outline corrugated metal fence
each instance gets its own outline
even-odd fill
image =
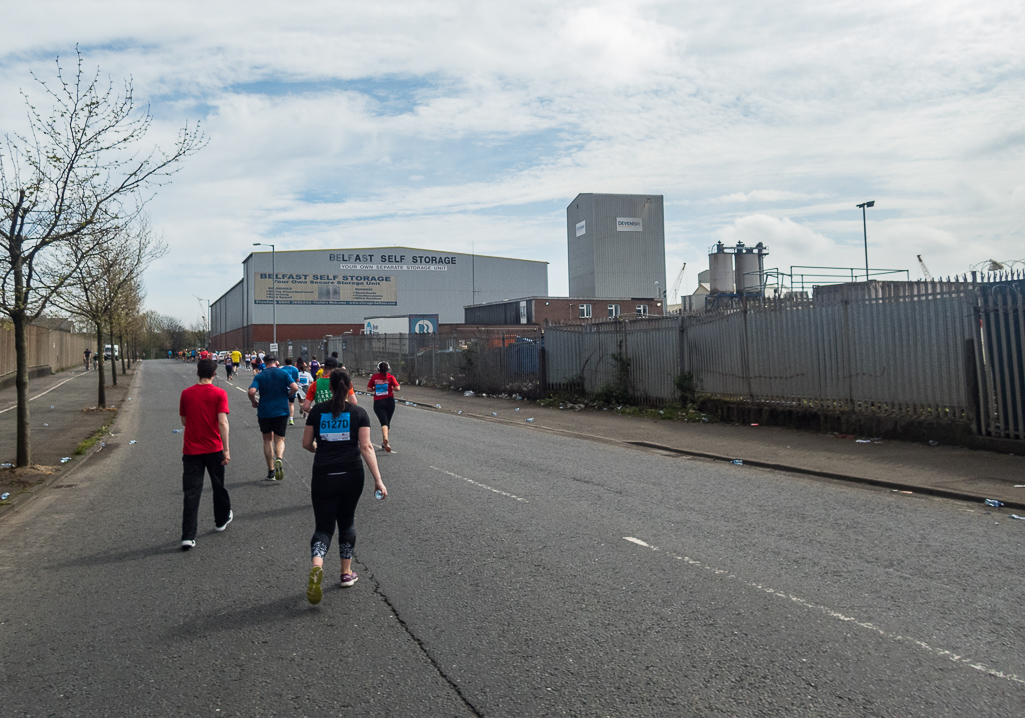
[[[974,403],[970,397],[966,353],[972,334],[974,288],[969,285],[949,287],[934,292],[923,282],[919,292],[901,293],[885,283],[877,296],[816,302],[780,300],[757,304],[729,313],[683,317],[682,369],[693,374],[698,391],[704,396],[795,407],[870,414],[899,415],[916,419],[970,421]]]
[[[624,392],[640,403],[662,403],[675,397],[675,382],[680,372],[679,350],[680,322],[678,316],[636,320],[550,327],[545,330],[545,348],[548,390],[566,390],[583,391],[590,394],[605,390],[615,393]]]
[[[370,373],[381,359],[389,361],[400,380],[492,392],[536,396],[559,389],[581,394],[623,393],[639,404],[660,404],[678,399],[678,381],[689,374],[699,397],[779,407],[963,424],[985,436],[1025,441],[1025,276],[1008,274],[999,281],[876,282],[824,287],[812,299],[794,298],[749,303],[722,311],[662,318],[547,327],[542,337],[540,328],[525,326],[514,335],[505,330],[467,329],[452,335],[381,335],[336,337],[318,344],[317,355],[336,350],[355,373]]]
[[[984,435],[1025,441],[1025,357],[1022,352],[1025,341],[1025,281],[1019,280],[980,286],[978,306],[978,321],[972,323],[977,327],[976,360],[981,369],[978,379],[980,426]]]
[[[470,389],[480,392],[497,393],[517,393],[527,396],[537,396],[539,391],[540,329],[527,325],[514,333],[501,330],[475,329],[450,335],[416,334],[348,335],[327,340],[327,352],[336,351],[351,373],[365,375],[375,372],[378,362],[388,361],[394,374],[403,382],[418,382],[422,384]]]

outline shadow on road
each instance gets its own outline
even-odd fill
[[[202,636],[207,636],[215,632],[233,631],[268,623],[280,624],[281,620],[293,620],[316,614],[309,606],[304,595],[297,588],[296,595],[284,597],[258,606],[250,606],[232,611],[218,611],[184,621],[182,625],[165,634],[164,639],[170,642]]]
[[[155,546],[124,551],[102,553],[89,556],[77,557],[64,563],[52,564],[48,568],[62,568],[105,565],[146,559],[168,554],[181,553],[180,545],[176,542],[171,544],[164,542]]]

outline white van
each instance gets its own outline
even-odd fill
[[[117,360],[119,357],[119,346],[117,345],[106,344],[104,347],[104,361],[111,361],[112,357],[111,352],[113,347],[113,360]]]

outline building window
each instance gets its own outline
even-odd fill
[[[592,304],[579,304],[579,318],[584,319],[591,318],[592,314]]]
[[[648,306],[645,304],[635,306],[637,315],[642,316],[648,316]]]
[[[615,318],[620,317],[621,309],[619,304],[608,304],[608,318]]]

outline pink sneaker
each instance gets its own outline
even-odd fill
[[[358,576],[356,572],[352,571],[341,575],[341,587],[351,587],[358,580]]]

